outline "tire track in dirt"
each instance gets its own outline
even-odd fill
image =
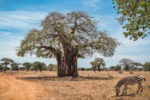
[[[36,100],[38,96],[39,97],[43,97],[47,96],[48,93],[46,92],[42,86],[35,83],[22,80],[15,79],[17,78],[14,76],[6,75],[2,75],[4,76],[0,76],[0,100]]]

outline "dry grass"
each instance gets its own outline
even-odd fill
[[[24,79],[34,82],[38,84],[41,84],[49,94],[49,96],[44,98],[40,97],[37,97],[37,100],[150,100],[150,72],[143,72],[141,71],[132,73],[132,74],[129,72],[124,72],[120,74],[118,72],[112,71],[93,72],[94,71],[80,71],[79,73],[80,77],[76,78],[69,77],[61,78],[57,78],[56,76],[56,72],[51,72],[47,71],[42,73],[38,72],[39,73],[31,72],[18,72],[20,73],[16,75],[22,77],[26,77]],[[142,94],[136,94],[137,86],[138,85],[130,86],[128,87],[131,89],[128,89],[128,96],[124,96],[116,97],[114,87],[119,80],[124,77],[128,76],[132,76],[134,75],[140,75],[145,77],[147,81],[145,82],[143,82],[143,87],[144,89]],[[114,78],[111,78],[107,75],[110,75]]]

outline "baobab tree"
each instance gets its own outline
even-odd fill
[[[132,60],[125,58],[124,58],[120,60],[120,63],[123,67],[124,65],[124,70],[129,71],[131,66],[132,66],[134,62]]]
[[[42,57],[47,58],[55,57],[57,61],[58,70],[57,71],[57,76],[62,77],[66,76],[70,76],[74,77],[78,76],[77,65],[77,59],[79,58],[83,58],[88,55],[91,55],[96,52],[108,57],[113,55],[116,48],[118,44],[117,40],[107,35],[106,32],[102,32],[97,29],[97,21],[86,13],[87,12],[79,11],[74,11],[64,14],[62,14],[58,12],[53,12],[47,15],[45,19],[41,22],[41,29],[34,29],[30,30],[24,40],[23,39],[20,46],[18,49],[17,55],[19,56],[23,56],[29,53],[30,54],[34,54],[38,57]]]
[[[4,63],[1,63],[5,66],[3,67],[4,69],[3,70],[5,74],[7,70],[7,66],[10,64],[14,63],[15,62],[11,59],[9,58],[3,58],[0,60]]]

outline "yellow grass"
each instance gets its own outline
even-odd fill
[[[81,77],[75,78],[68,77],[62,78],[57,78],[56,76],[56,72],[53,72],[46,71],[39,73],[31,72],[18,72],[20,73],[15,75],[18,77],[25,77],[25,80],[30,81],[43,86],[48,93],[48,96],[44,97],[40,96],[41,97],[37,97],[37,100],[150,100],[150,72],[139,71],[135,72],[134,71],[132,75],[130,72],[123,72],[121,75],[119,72],[113,71],[109,71],[95,72],[95,73],[92,71],[79,71],[79,76]],[[134,75],[138,75],[143,76],[145,77],[147,81],[145,82],[143,82],[143,93],[137,95],[136,93],[137,89],[137,85],[134,85],[128,87],[131,89],[128,89],[128,96],[124,96],[116,97],[115,94],[115,89],[114,87],[119,80],[124,77],[128,76],[132,76]],[[109,77],[108,74],[112,76],[113,77]]]

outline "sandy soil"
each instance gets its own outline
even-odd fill
[[[1,74],[0,72],[0,100],[150,100],[150,72],[138,71],[132,73],[132,74],[129,72],[125,72],[121,73],[116,71],[103,71],[99,72],[87,71],[79,71],[79,76],[78,78],[74,78],[68,77],[60,78],[56,77],[57,73],[48,71],[38,72],[28,71],[30,72],[23,71],[19,71],[21,72],[7,72],[7,74]],[[137,89],[137,85],[133,85],[127,86],[130,88],[126,96],[122,96],[116,97],[115,94],[115,89],[114,87],[118,81],[124,77],[129,76],[133,76],[135,75],[139,75],[145,77],[147,81],[142,83],[143,87],[143,92],[140,94],[136,94]],[[108,74],[113,76],[114,77],[109,79]],[[121,92],[123,88],[122,86],[121,90]]]
[[[42,98],[43,95],[43,98],[47,94],[43,87],[41,85],[34,83],[22,80],[20,80],[16,79],[16,75],[0,75],[0,100],[37,100],[38,98]]]

